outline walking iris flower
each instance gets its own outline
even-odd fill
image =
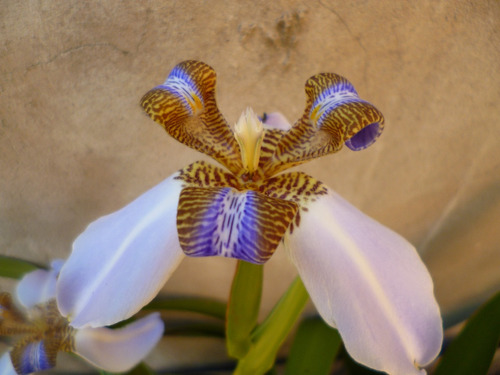
[[[184,256],[224,256],[258,264],[266,263],[282,241],[322,318],[339,331],[350,354],[358,361],[373,368],[395,374],[422,374],[419,368],[433,360],[439,351],[442,339],[440,311],[434,298],[432,280],[413,246],[397,234],[360,212],[319,181],[301,172],[282,173],[286,169],[340,150],[344,144],[352,150],[361,150],[372,144],[383,131],[383,116],[374,106],[360,99],[351,83],[341,76],[329,73],[314,75],[306,83],[307,104],[302,116],[292,127],[277,113],[261,120],[249,108],[242,114],[233,131],[217,108],[215,97],[216,75],[212,68],[201,62],[187,61],[175,66],[164,84],[147,92],[141,103],[146,112],[176,140],[213,158],[225,169],[200,160],[185,167],[120,210],[93,222],[75,241],[72,254],[61,272],[57,293],[59,307],[75,327],[107,325],[129,317],[154,297]]]
[[[55,366],[57,353],[62,351],[75,353],[94,365],[107,371],[120,372],[128,370],[140,362],[156,344],[162,336],[164,327],[161,319],[157,312],[118,329],[112,329],[104,327],[77,329],[70,326],[68,320],[59,313],[55,300],[57,275],[62,265],[62,261],[54,261],[52,271],[36,270],[24,276],[17,286],[17,297],[26,310],[27,315],[17,309],[9,293],[0,293],[0,336],[21,336],[9,353],[5,353],[0,359],[0,374],[27,374],[49,369]]]

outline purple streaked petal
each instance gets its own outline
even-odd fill
[[[112,372],[123,372],[129,370],[143,360],[160,339],[163,335],[164,325],[158,312],[147,316],[119,329],[99,328],[87,328],[77,331],[75,335],[75,352],[82,357],[99,368]]]
[[[190,187],[182,190],[179,202],[177,225],[181,247],[188,256],[219,256],[230,257],[258,264],[264,263],[271,257],[295,215],[298,207],[295,203],[269,197],[254,191],[239,191],[229,188],[202,188]]]
[[[49,369],[54,367],[56,362],[57,348],[56,346],[52,345],[47,346],[46,340],[42,340],[38,341],[20,342],[14,346],[10,353],[10,358],[14,367],[19,374],[29,374]]]
[[[182,259],[183,255],[178,240],[176,226],[176,213],[182,181],[175,179],[175,174],[147,192],[125,207],[115,213],[105,216],[90,224],[84,232],[74,241],[72,253],[61,270],[57,285],[57,302],[61,314],[69,319],[73,327],[78,328],[110,325],[130,317],[155,296]]]
[[[367,366],[393,374],[424,374],[418,367],[430,363],[438,354],[442,343],[442,324],[439,309],[433,294],[433,284],[428,272],[413,246],[402,237],[368,217],[330,190],[328,195],[322,196],[307,205],[308,212],[301,212],[301,222],[292,235],[285,237],[285,245],[319,313],[328,324],[338,328],[347,350],[354,359]]]

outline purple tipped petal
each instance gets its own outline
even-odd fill
[[[154,297],[183,258],[178,239],[176,227],[176,213],[182,181],[175,179],[176,174],[153,188],[119,211],[101,218],[90,224],[84,232],[74,241],[72,253],[61,270],[57,285],[57,302],[61,314],[69,319],[73,327],[77,328],[106,326],[128,318],[134,314]]]
[[[375,142],[382,132],[382,128],[380,127],[379,123],[373,123],[368,125],[357,133],[351,138],[345,141],[345,145],[349,148],[354,151],[358,151],[364,149],[368,147]]]
[[[193,115],[195,114],[195,109],[198,106],[197,101],[201,101],[203,104],[203,97],[198,84],[196,84],[183,65],[179,64],[172,70],[164,84],[158,86],[156,87],[170,92],[179,98],[184,104],[186,109]]]
[[[75,338],[75,352],[96,366],[110,372],[123,372],[129,370],[143,360],[150,351],[157,343],[163,335],[164,325],[158,312],[150,315],[118,329],[100,328],[88,328],[77,331]]]

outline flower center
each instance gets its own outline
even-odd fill
[[[247,108],[242,114],[235,126],[235,137],[239,145],[244,170],[241,177],[244,181],[255,180],[258,176],[254,174],[258,167],[262,142],[264,138],[264,130],[263,125],[251,108]]]

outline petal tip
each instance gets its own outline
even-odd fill
[[[375,142],[382,132],[382,126],[377,122],[368,125],[362,129],[353,136],[345,141],[345,145],[350,149],[354,151],[359,151],[364,149],[368,147]]]

